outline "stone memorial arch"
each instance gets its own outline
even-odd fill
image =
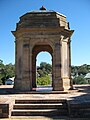
[[[16,67],[15,78],[14,88],[17,90],[24,91],[32,91],[33,86],[35,89],[36,85],[36,56],[37,56],[39,52],[45,51],[50,53],[52,57],[52,86],[54,91],[68,90],[69,89],[73,88],[72,82],[71,79],[71,65],[70,46],[70,42],[71,42],[70,38],[73,32],[73,30],[70,30],[69,24],[70,23],[66,21],[66,16],[54,11],[47,10],[43,7],[39,9],[41,10],[33,11],[29,12],[24,15],[20,17],[20,21],[17,23],[16,30],[12,32],[15,37],[15,51],[16,49],[15,58],[15,63]]]

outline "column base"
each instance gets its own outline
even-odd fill
[[[58,79],[56,80],[54,80],[53,87],[53,91],[64,91],[64,90],[61,78],[60,80]]]
[[[30,84],[30,80],[26,79],[15,79],[14,83],[14,87],[13,88],[18,91],[32,91],[32,86]]]
[[[63,85],[64,90],[72,90],[73,89],[73,85],[71,85],[71,79],[67,77],[63,77],[62,79]]]
[[[64,91],[64,88],[60,87],[58,88],[53,88],[52,92],[53,91]]]

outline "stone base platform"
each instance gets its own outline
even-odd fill
[[[49,99],[50,100],[55,99],[53,100],[59,99],[57,100],[64,99],[68,102],[67,103],[68,114],[67,118],[71,118],[71,120],[73,120],[75,117],[76,119],[81,117],[82,119],[87,120],[89,118],[90,120],[90,85],[78,85],[76,86],[75,87],[80,90],[78,91],[73,91],[69,92],[62,94],[61,93],[57,91],[54,92],[52,91],[47,92],[43,91],[45,92],[34,91],[31,93],[23,93],[19,94],[15,93],[14,94],[7,92],[6,94],[4,90],[8,91],[9,90],[13,88],[11,87],[10,89],[10,86],[9,86],[5,88],[4,87],[0,88],[1,95],[0,96],[0,105],[3,104],[9,104],[9,108],[8,109],[10,110],[7,110],[7,107],[6,110],[5,109],[4,107],[4,111],[10,111],[8,112],[9,114],[9,115],[6,116],[10,117],[11,110],[12,112],[13,108],[14,103],[15,105],[15,100],[19,99],[23,99],[28,100],[28,99],[33,100],[37,100],[35,101],[41,100],[45,100]],[[3,114],[2,112],[3,110],[1,109],[0,109],[0,117],[2,116],[1,114]],[[29,117],[31,118],[32,117],[33,119],[33,116],[28,116]],[[52,119],[52,117],[48,117],[51,119]],[[18,116],[17,116],[14,117],[18,118]],[[19,116],[19,117],[24,118],[21,116]],[[23,117],[26,117],[27,119],[27,116],[25,116]],[[63,116],[59,116],[57,117],[61,117]]]

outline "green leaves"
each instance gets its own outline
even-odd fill
[[[50,85],[52,81],[51,80],[49,75],[47,75],[43,77],[38,77],[37,80],[37,85],[43,86]]]
[[[52,73],[52,66],[49,64],[45,62],[41,62],[40,67],[37,68],[37,71],[41,78],[42,77],[43,77],[47,75]]]
[[[5,65],[4,65],[2,60],[0,60],[0,84],[5,84],[5,80],[9,78],[10,77],[14,77],[15,75],[15,65],[11,64],[12,63]]]
[[[87,84],[87,82],[83,77],[79,76],[77,77],[76,77],[73,79],[73,83],[76,84]]]
[[[52,72],[52,66],[49,64],[45,62],[41,62],[40,67],[37,68],[37,72],[39,76],[37,78],[37,85],[42,85],[40,86],[45,85],[49,85],[53,82],[52,81],[49,74],[53,73]]]
[[[87,82],[85,78],[84,78],[86,74],[90,72],[90,65],[84,64],[80,66],[72,66],[71,69],[71,74],[73,79],[73,83],[76,84],[87,84]]]

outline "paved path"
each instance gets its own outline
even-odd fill
[[[0,98],[0,103],[5,102],[11,99],[19,99],[17,98],[21,99],[19,98],[30,99],[53,99],[51,98],[55,99],[53,98],[57,99],[55,98],[59,99],[63,99],[62,98],[70,100],[75,100],[80,101],[84,100],[82,101],[90,101],[90,85],[80,85],[74,86],[79,89],[79,92],[77,92],[73,90],[69,93],[67,94],[58,94],[60,93],[52,94],[48,94],[48,92],[44,93],[46,94],[39,93],[41,94],[34,94],[36,93],[32,94],[27,93],[29,94],[8,94],[10,93],[5,94],[5,91],[12,90],[12,87],[14,86],[8,85],[5,86],[0,86],[0,95],[1,93]]]
[[[47,94],[49,93],[43,94],[8,94],[10,93],[6,94],[5,95],[5,91],[12,90],[12,87],[14,87],[10,85],[8,86],[0,86],[0,94],[1,92],[0,97],[0,103],[10,103],[10,101],[14,101],[16,99],[57,99],[55,98],[60,99],[65,99],[73,101],[72,100],[74,101],[72,102],[87,102],[89,101],[90,103],[90,85],[80,85],[74,86],[79,89],[79,92],[73,91],[73,89],[70,93],[66,94],[57,94],[59,93],[53,94]],[[52,118],[38,117],[40,118],[31,117],[33,118],[27,118],[21,119],[23,118],[17,119],[19,118],[15,119],[11,118],[7,119],[0,119],[1,120],[26,120],[30,119],[35,120],[41,120],[39,119],[44,120],[42,119],[47,120],[52,120]],[[58,120],[75,120],[73,117],[73,119],[71,118],[58,118]],[[81,118],[79,119],[78,117],[76,120],[88,120],[90,119]]]

